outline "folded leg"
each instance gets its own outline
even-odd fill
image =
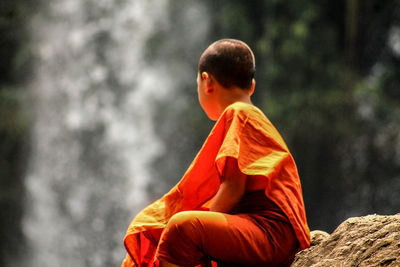
[[[293,257],[297,250],[297,243],[294,232],[289,224],[255,215],[241,214],[233,215],[215,212],[205,211],[185,211],[176,214],[171,218],[161,237],[156,256],[159,260],[173,263],[182,266],[194,266],[203,263],[212,259],[249,265],[264,265],[269,264],[273,266],[281,264]]]

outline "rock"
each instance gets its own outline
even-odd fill
[[[330,235],[326,232],[318,230],[316,230],[311,232],[311,246],[319,245],[321,242],[330,237]]]
[[[400,213],[392,216],[369,215],[367,216],[350,218],[341,224],[331,235],[322,231],[311,231],[311,247],[298,253],[291,267],[324,267],[379,266],[400,266]]]

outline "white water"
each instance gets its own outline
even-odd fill
[[[31,250],[24,263],[29,266],[117,266],[125,254],[122,241],[127,226],[131,218],[147,203],[146,187],[153,178],[150,169],[152,160],[163,153],[163,145],[156,133],[153,123],[154,105],[169,99],[179,81],[186,78],[170,77],[167,64],[149,64],[144,57],[147,41],[158,28],[170,26],[174,19],[167,16],[168,0],[119,0],[53,0],[33,19],[32,28],[35,43],[37,60],[34,80],[31,85],[33,125],[31,160],[26,180],[28,199],[24,228]],[[183,18],[187,31],[172,35],[191,40],[188,44],[198,42],[206,32],[206,26],[199,27],[199,20],[202,6],[191,0],[192,9],[188,10]],[[182,76],[187,74],[182,66]],[[179,34],[191,34],[190,38]],[[196,26],[197,30],[190,29]]]

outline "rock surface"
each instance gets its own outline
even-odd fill
[[[311,247],[298,253],[291,267],[323,267],[382,266],[400,266],[400,213],[392,216],[369,215],[367,216],[350,218],[341,224],[331,235],[322,231],[311,231]]]

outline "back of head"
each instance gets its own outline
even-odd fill
[[[254,55],[248,45],[241,41],[233,39],[222,39],[211,44],[203,53],[200,58],[198,69],[200,73],[206,72],[214,76],[214,77],[224,88],[231,88],[234,86],[244,89],[250,88],[255,72],[255,62]]]

